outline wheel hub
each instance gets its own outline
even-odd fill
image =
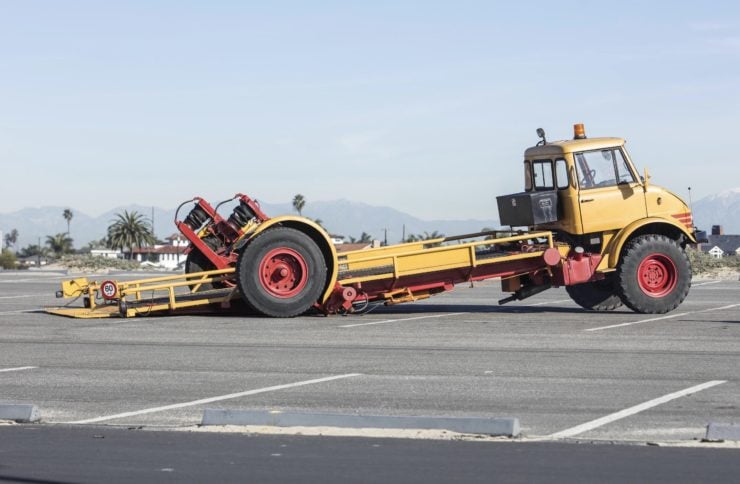
[[[259,267],[259,280],[265,290],[270,294],[279,298],[290,298],[300,293],[306,286],[308,279],[308,273],[306,261],[300,253],[290,248],[280,247],[270,251],[263,257]]]
[[[675,287],[677,283],[677,270],[675,265],[671,259],[667,256],[659,253],[655,253],[645,257],[638,267],[637,275],[638,283],[641,290],[650,297],[662,297],[670,293]]]

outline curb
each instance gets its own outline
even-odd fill
[[[39,421],[41,417],[38,407],[36,405],[28,404],[0,404],[0,420],[9,420],[21,423],[30,423]]]
[[[740,424],[730,423],[718,423],[712,422],[707,425],[705,440],[712,441],[719,441],[723,440],[736,441],[740,441]]]
[[[447,430],[461,433],[516,437],[520,432],[519,418],[446,417],[402,416],[382,416],[290,412],[259,410],[240,410],[204,409],[201,425],[205,426],[222,425],[257,425],[283,427],[318,427],[405,429],[424,429]]]

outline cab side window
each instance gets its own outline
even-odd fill
[[[564,189],[568,188],[569,184],[568,173],[566,162],[564,159],[556,159],[556,184],[558,189]]]
[[[550,190],[554,189],[553,172],[552,160],[537,160],[532,162],[532,167],[534,187],[535,190]]]

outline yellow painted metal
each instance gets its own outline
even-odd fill
[[[694,236],[686,230],[686,227],[677,222],[660,217],[650,217],[639,220],[637,220],[628,225],[618,232],[611,241],[609,245],[602,251],[608,259],[608,268],[616,268],[618,263],[621,252],[624,245],[635,231],[640,228],[650,224],[661,224],[671,226],[679,230],[692,241],[696,242]]]
[[[340,269],[349,273],[371,269],[384,270],[383,273],[366,276],[359,276],[340,279],[339,284],[346,285],[390,278],[396,279],[405,276],[462,268],[466,268],[524,259],[541,257],[544,250],[538,250],[482,259],[476,257],[475,247],[492,247],[500,244],[538,239],[546,239],[547,248],[554,246],[552,233],[542,231],[513,236],[440,246],[446,239],[435,239],[418,243],[404,244],[344,253],[339,256]],[[471,234],[470,238],[485,236],[488,232]]]
[[[77,278],[62,282],[62,292],[64,298],[73,298],[82,296],[89,284],[87,278]]]
[[[215,304],[228,304],[231,300],[239,298],[236,288],[226,291],[215,291],[210,294],[206,293],[194,300],[178,300],[177,295],[174,291],[174,287],[167,289],[168,295],[168,299],[166,303],[156,303],[146,304],[146,298],[139,299],[139,305],[132,307],[127,307],[125,311],[125,317],[133,317],[139,315],[146,316],[154,313],[167,312],[173,312],[179,310]]]
[[[236,288],[197,292],[199,287],[204,284],[222,281],[235,272],[234,267],[218,270],[172,275],[129,281],[114,281],[118,289],[118,303],[96,304],[100,299],[100,283],[82,278],[62,282],[62,295],[66,298],[76,298],[83,297],[90,307],[49,307],[44,310],[49,313],[78,318],[104,318],[118,316],[128,317],[165,311],[170,312],[193,307],[220,303],[225,305],[239,297]],[[152,302],[147,305],[147,300]]]
[[[546,144],[528,148],[525,152],[525,158],[530,159],[557,156],[561,156],[567,153],[611,148],[625,145],[625,141],[623,138],[611,137],[598,137],[596,138],[589,138],[570,140],[550,141]]]
[[[420,300],[431,298],[431,295],[429,291],[414,292],[407,288],[403,288],[392,291],[383,294],[382,297],[388,305],[397,304],[408,302],[414,302]]]
[[[98,306],[94,308],[76,307],[50,307],[44,308],[45,312],[52,314],[75,318],[88,319],[94,319],[115,317],[119,317],[119,309],[117,304],[109,304],[111,305]]]

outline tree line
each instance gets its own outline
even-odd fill
[[[17,264],[16,255],[25,258],[38,257],[51,258],[57,258],[67,254],[77,253],[85,253],[95,249],[103,249],[120,250],[126,259],[132,260],[134,249],[156,244],[158,242],[153,232],[150,221],[143,215],[134,210],[130,212],[126,210],[115,215],[107,229],[106,235],[98,240],[90,242],[80,250],[74,250],[74,242],[71,236],[71,224],[75,214],[68,207],[62,211],[62,216],[67,225],[67,231],[46,236],[43,244],[32,244],[15,251],[20,233],[14,228],[4,236],[4,247],[0,255],[0,267],[7,268],[14,268]],[[416,234],[409,234],[400,242],[414,242],[442,238],[444,234],[435,231]],[[296,194],[292,200],[292,205],[295,211],[301,216],[306,205],[306,198],[301,194]],[[351,243],[359,243],[370,244],[373,239],[372,235],[364,231],[357,237],[349,236],[347,240]],[[321,227],[323,223],[321,219],[312,219]]]
[[[153,233],[150,221],[144,216],[136,211],[130,212],[126,210],[116,215],[108,227],[106,236],[96,241],[92,241],[79,251],[75,251],[73,239],[70,232],[71,222],[74,216],[73,210],[65,209],[62,215],[67,224],[67,232],[47,235],[43,244],[31,244],[16,251],[10,249],[15,249],[20,234],[15,228],[3,237],[5,246],[0,257],[0,267],[7,268],[13,268],[16,264],[16,254],[22,258],[39,257],[51,257],[56,258],[77,252],[85,253],[95,249],[103,249],[120,250],[126,259],[132,259],[134,249],[156,244],[157,240]]]

